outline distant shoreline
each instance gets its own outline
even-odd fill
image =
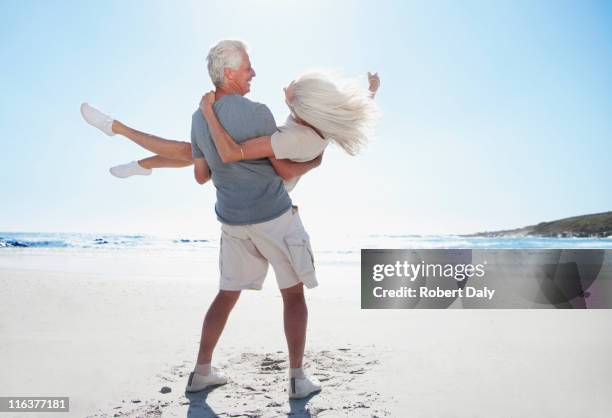
[[[528,237],[561,238],[606,238],[612,236],[612,211],[602,213],[583,215],[547,222],[542,222],[536,225],[532,225],[514,229],[495,231],[486,231],[472,234],[460,235],[466,237]]]

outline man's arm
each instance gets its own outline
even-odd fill
[[[270,161],[278,175],[284,180],[287,181],[304,174],[320,165],[322,161],[323,153],[316,158],[310,161],[304,162],[296,162],[286,159],[280,159],[270,158]]]
[[[196,136],[196,128],[194,125],[194,120],[192,116],[191,135],[191,140],[192,156],[194,164],[194,176],[197,183],[202,184],[206,183],[211,177],[211,172],[202,152],[199,147],[197,143]]]
[[[204,158],[194,158],[194,176],[197,183],[202,184],[206,183],[211,177],[211,173],[209,167]]]

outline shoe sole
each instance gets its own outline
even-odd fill
[[[189,387],[192,383],[193,378],[194,376],[194,372],[192,372],[189,378],[187,387],[185,389],[186,392],[193,393],[199,392],[212,387],[220,386],[224,385],[228,383],[227,381],[222,383],[210,384],[207,385],[202,388],[196,390],[194,389],[189,389]]]
[[[218,384],[214,384],[208,385],[201,389],[193,390],[195,389],[185,389],[185,392],[191,393],[195,393],[200,392],[204,390],[209,389],[211,388],[225,385],[227,383],[222,383]]]
[[[315,394],[320,393],[322,389],[317,389],[317,390],[310,392],[307,394],[298,396],[296,395],[291,395],[290,394],[289,399],[293,400],[297,400],[306,398],[311,395]]]

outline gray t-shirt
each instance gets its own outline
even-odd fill
[[[191,134],[192,154],[194,158],[205,158],[212,173],[212,180],[216,189],[217,199],[215,210],[220,222],[231,225],[242,225],[264,222],[278,217],[290,209],[292,202],[285,189],[282,180],[275,172],[268,158],[230,163],[223,163],[219,156],[200,109],[193,113]],[[271,135],[277,131],[275,120],[267,106],[252,101],[239,95],[235,94],[222,97],[214,103],[214,110],[220,122],[233,139],[239,143],[251,138]]]

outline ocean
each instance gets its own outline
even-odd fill
[[[132,252],[157,254],[162,253],[187,254],[217,253],[220,237],[190,236],[165,237],[150,235],[75,233],[9,232],[0,232],[0,253],[90,253],[127,253]],[[474,237],[467,237],[456,235],[367,235],[359,236],[346,235],[329,238],[325,237],[311,236],[312,246],[319,261],[359,261],[360,249],[373,248],[383,249],[448,248],[569,248],[573,249],[584,248],[612,249],[612,238],[552,238],[530,237],[500,237],[496,238]]]

